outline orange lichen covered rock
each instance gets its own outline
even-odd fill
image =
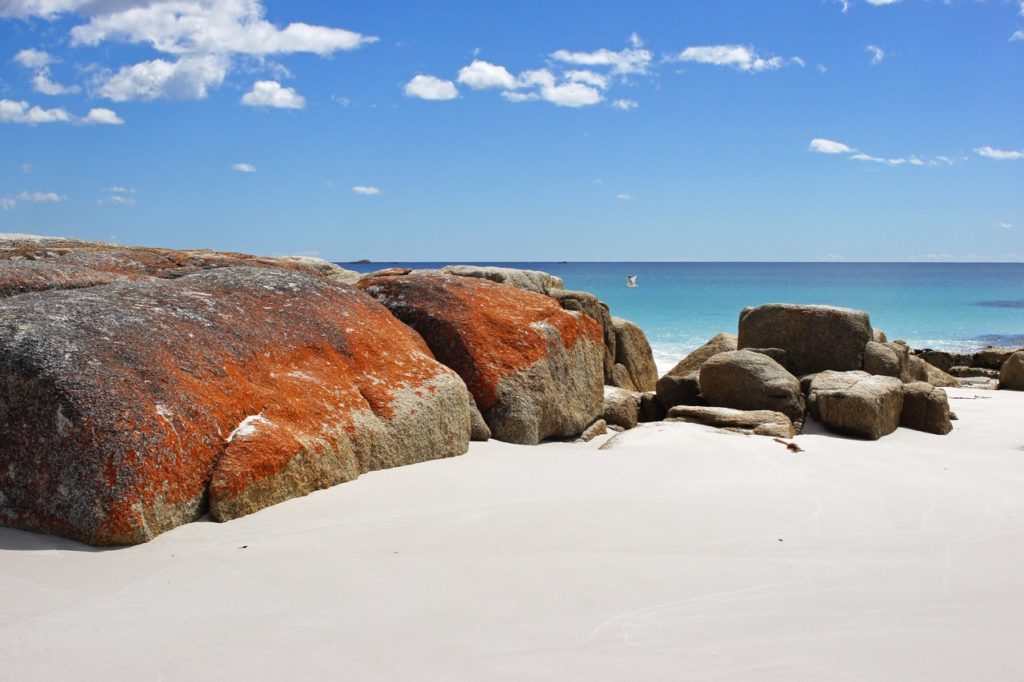
[[[82,288],[116,281],[175,278],[211,269],[240,266],[267,267],[318,275],[348,283],[355,282],[359,275],[320,259],[305,257],[263,257],[237,253],[206,250],[183,250],[127,246],[60,238],[0,234],[0,298],[33,291]]]
[[[435,360],[421,338],[364,292],[311,275],[266,268],[221,268],[179,278],[119,282],[86,288],[29,293],[0,299],[0,525],[63,535],[99,546],[140,543],[208,511],[215,520],[229,519],[280,501],[355,478],[364,471],[465,453],[470,435],[470,400],[461,378]]]
[[[577,436],[600,413],[603,400],[603,339],[601,326],[584,314],[563,310],[555,300],[540,294],[478,278],[460,277],[436,271],[364,279],[357,285],[381,301],[396,316],[422,335],[438,360],[455,370],[465,380],[495,439],[531,445],[545,438]]]

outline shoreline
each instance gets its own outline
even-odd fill
[[[529,448],[493,441],[472,444],[466,455],[364,474],[355,481],[276,505],[226,524],[188,523],[136,547],[102,551],[50,536],[0,528],[6,635],[0,649],[8,675],[19,679],[161,677],[165,679],[323,677],[343,668],[361,679],[621,679],[628,675],[649,679],[1010,679],[1024,675],[1019,613],[1024,604],[1024,556],[1016,539],[1024,532],[1024,465],[1014,421],[1024,407],[1023,393],[950,389],[951,404],[960,417],[952,434],[943,437],[902,429],[885,440],[866,442],[808,431],[794,439],[805,452],[793,454],[769,438],[724,433],[693,424],[651,424],[618,436],[612,445],[551,443]]]

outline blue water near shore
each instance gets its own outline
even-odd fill
[[[738,316],[742,307],[772,302],[839,305],[868,311],[873,325],[885,331],[890,339],[905,339],[912,347],[967,351],[989,346],[1024,346],[1024,263],[658,263],[596,262],[574,263],[479,263],[546,271],[564,278],[566,288],[592,292],[609,304],[614,315],[633,320],[646,331],[660,365],[670,364],[720,331],[736,332]],[[441,267],[441,263],[341,264],[363,273],[394,265],[418,268]],[[625,287],[626,274],[637,274],[637,288]]]

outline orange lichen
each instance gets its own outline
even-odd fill
[[[522,370],[549,356],[551,341],[543,327],[548,327],[558,335],[555,341],[567,349],[573,349],[582,338],[598,345],[603,344],[603,331],[599,324],[585,315],[574,315],[562,309],[557,302],[547,296],[481,279],[443,275],[414,273],[406,276],[382,276],[364,280],[357,285],[384,302],[394,314],[424,336],[438,360],[456,370],[469,387],[480,410],[485,411],[495,403],[500,380]]]
[[[3,313],[39,331],[40,345],[48,339],[67,344],[55,385],[42,385],[30,374],[24,379],[38,394],[29,401],[12,398],[0,434],[0,469],[13,462],[22,473],[16,482],[0,479],[0,489],[18,512],[8,524],[67,535],[98,544],[136,543],[183,521],[174,515],[199,513],[212,473],[225,461],[218,494],[229,496],[284,470],[296,455],[318,456],[303,443],[334,438],[338,429],[354,434],[353,415],[371,412],[384,421],[395,417],[395,391],[417,387],[449,372],[435,360],[421,338],[370,297],[354,289],[305,276],[265,270],[237,269],[176,280],[114,284],[85,292],[42,292],[5,299]],[[77,479],[84,502],[66,519],[48,504],[63,477]],[[230,434],[247,417],[260,414],[271,425],[260,438],[226,444]],[[69,426],[59,434],[53,427],[53,416],[65,403]],[[11,352],[0,328],[0,362],[15,362],[3,354]]]

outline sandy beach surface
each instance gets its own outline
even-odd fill
[[[523,447],[494,442],[474,443],[466,456],[367,474],[358,480],[224,524],[193,522],[131,549],[98,550],[57,538],[0,528],[0,680],[354,679],[363,680],[1021,680],[1024,668],[1024,393],[951,389],[951,407],[961,418],[946,438],[902,429],[873,444],[826,435],[814,424],[796,441],[805,451],[795,454],[770,438],[733,435],[686,423],[647,425],[608,441]]]

